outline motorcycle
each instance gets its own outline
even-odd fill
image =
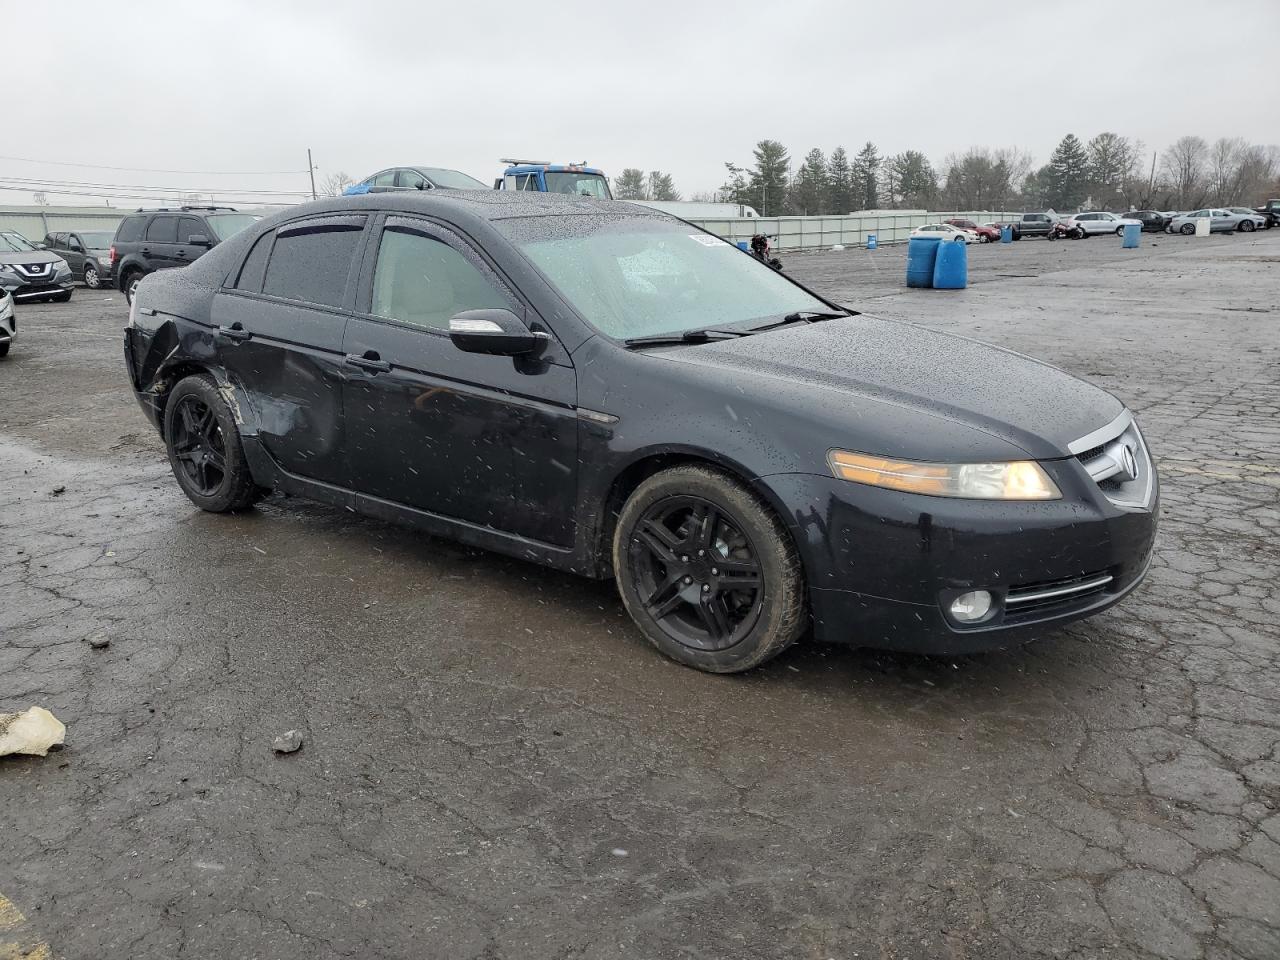
[[[778,271],[782,271],[782,263],[778,258],[770,256],[771,250],[771,239],[768,235],[760,234],[754,234],[750,242],[750,252],[763,263]]]
[[[1082,239],[1086,236],[1083,228],[1077,224],[1072,223],[1069,227],[1066,221],[1057,221],[1051,226],[1047,235],[1048,240],[1055,240],[1063,238],[1076,239]]]

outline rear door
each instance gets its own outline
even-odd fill
[[[449,320],[464,309],[507,308],[533,323],[532,309],[475,248],[444,226],[426,219],[389,215],[367,255],[356,313],[348,326],[343,350],[350,365],[344,394],[350,474],[358,492],[457,520],[563,546],[572,544],[577,487],[576,376],[566,351],[554,339],[541,360],[482,355],[458,351],[447,335]]]
[[[248,401],[260,444],[280,468],[293,475],[348,487],[347,462],[343,451],[342,378],[348,368],[343,365],[342,342],[364,242],[365,215],[308,218],[288,223],[261,236],[250,248],[243,262],[215,300],[212,313],[219,361]]]
[[[178,223],[179,217],[175,215],[157,215],[147,224],[140,251],[149,270],[157,270],[179,265],[177,254],[178,247],[177,240]]]

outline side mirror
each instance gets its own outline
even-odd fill
[[[200,246],[207,247],[211,246],[210,240],[206,235],[198,234],[194,234],[189,236],[187,243],[192,246]]]
[[[38,250],[45,250],[49,249],[48,245],[42,241],[33,241],[31,245]]]
[[[519,356],[540,353],[549,339],[549,334],[530,331],[521,319],[509,310],[501,309],[480,309],[462,312],[450,320],[449,330],[450,338],[456,347],[464,352],[506,356]]]

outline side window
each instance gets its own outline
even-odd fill
[[[371,184],[374,186],[393,186],[396,175],[396,170],[390,170],[379,174],[372,179]]]
[[[134,216],[124,219],[119,226],[115,239],[120,242],[135,242],[141,239],[143,225],[146,218]]]
[[[262,291],[267,259],[274,236],[274,231],[269,231],[264,234],[254,243],[241,268],[234,284],[236,289],[257,293]]]
[[[382,233],[374,278],[371,311],[374,315],[442,331],[447,330],[451,318],[464,310],[491,308],[511,308],[513,304],[491,279],[454,247],[406,226],[389,226]]]
[[[83,251],[84,247],[79,237],[74,234],[60,234],[59,237],[67,249],[79,252]]]
[[[422,175],[415,170],[405,169],[400,170],[396,181],[397,185],[404,188],[419,189],[430,189],[430,185]]]
[[[333,221],[293,225],[279,231],[266,268],[263,293],[274,296],[328,306],[341,306],[352,261],[363,234],[363,218],[349,218],[341,223]]]
[[[168,216],[157,216],[151,222],[146,231],[146,240],[150,242],[163,242],[174,243],[177,239],[177,218]]]
[[[535,191],[539,190],[537,173],[529,173],[527,174],[520,174],[516,176],[517,190]]]
[[[182,217],[179,221],[178,227],[177,242],[184,244],[189,244],[191,235],[200,235],[209,236],[209,233],[203,225],[200,220],[193,217]]]

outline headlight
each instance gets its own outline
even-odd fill
[[[1033,501],[1061,499],[1061,493],[1053,481],[1035,461],[955,464],[930,463],[898,460],[833,449],[827,457],[834,476],[840,479],[902,491],[934,496],[979,499]]]

